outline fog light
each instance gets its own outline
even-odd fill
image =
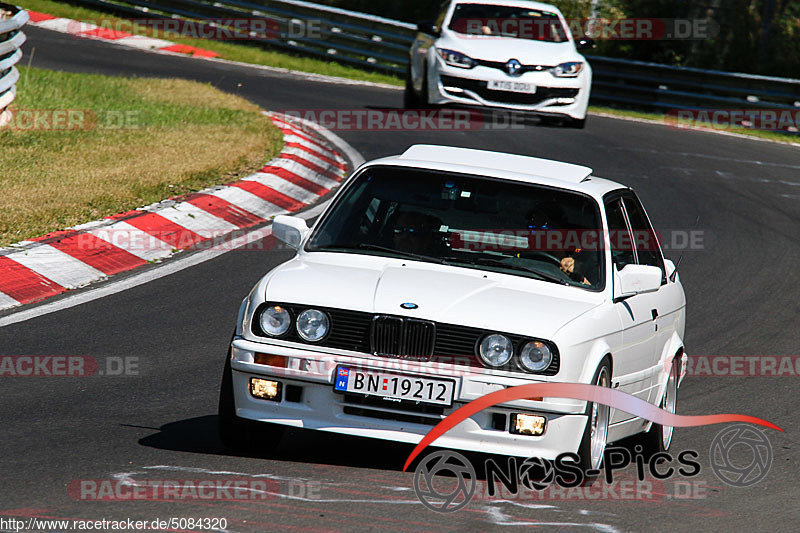
[[[267,380],[258,378],[250,378],[250,391],[252,396],[260,399],[274,401],[280,401],[281,393],[281,383],[276,381]]]
[[[544,432],[546,424],[546,418],[542,416],[525,414],[516,414],[512,414],[510,429],[510,432],[515,434],[537,436],[542,435]]]

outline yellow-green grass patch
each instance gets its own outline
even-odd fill
[[[0,246],[76,225],[239,178],[259,168],[282,148],[282,136],[258,107],[239,97],[224,93],[207,84],[175,79],[124,78],[57,72],[22,66],[17,99],[12,107],[15,118],[10,126],[0,130]]]

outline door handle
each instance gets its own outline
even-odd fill
[[[653,320],[655,320],[657,319],[659,315],[657,309],[652,309],[651,312]]]

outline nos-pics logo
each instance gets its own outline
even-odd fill
[[[461,454],[447,450],[431,453],[420,461],[415,471],[414,480],[414,489],[421,502],[429,509],[439,512],[454,512],[468,505],[475,494],[477,482],[476,472],[472,464]]]
[[[766,478],[773,460],[772,446],[765,432],[746,424],[737,424],[724,429],[715,436],[709,450],[709,458],[713,472],[723,482],[734,487],[749,487]],[[441,450],[428,455],[417,464],[414,476],[414,489],[423,506],[437,512],[452,512],[460,510],[469,504],[475,495],[478,481],[476,471],[471,462],[461,454],[450,450]],[[528,458],[519,467],[519,483],[531,490],[542,491],[555,482],[562,486],[572,487],[583,484],[585,478],[579,468],[574,481],[566,482],[558,476],[552,462],[536,458]],[[625,449],[606,449],[604,462],[607,469],[623,468],[631,464],[630,453]],[[625,451],[628,459],[622,463],[615,463],[608,455]],[[681,470],[683,475],[692,476],[699,474],[701,465],[692,460],[686,464],[696,467],[691,475]],[[656,479],[665,479],[677,472],[671,467],[666,475],[657,475],[651,467],[650,472]],[[670,454],[662,453],[658,460],[655,455],[650,462],[661,463]],[[487,474],[498,468],[490,459],[486,468]],[[644,472],[640,464],[638,475],[640,481],[644,479]],[[607,482],[612,483],[611,472],[606,471]],[[696,458],[698,452],[690,451],[679,455],[691,454]],[[577,464],[567,470],[573,475]],[[556,460],[556,465],[564,467],[563,461]]]

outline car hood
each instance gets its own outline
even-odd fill
[[[525,65],[539,65],[554,66],[564,62],[573,61],[584,61],[583,57],[578,53],[570,42],[554,43],[523,39],[508,39],[492,37],[476,37],[445,37],[436,42],[436,47],[450,49],[465,54],[474,59],[493,61],[506,62],[512,59],[516,59]]]
[[[303,254],[273,270],[269,275],[265,297],[267,301],[344,309],[380,314],[404,316],[550,339],[565,324],[602,303],[602,294],[528,278],[473,269],[365,255],[314,252]],[[407,311],[400,306],[411,302],[419,308]]]

